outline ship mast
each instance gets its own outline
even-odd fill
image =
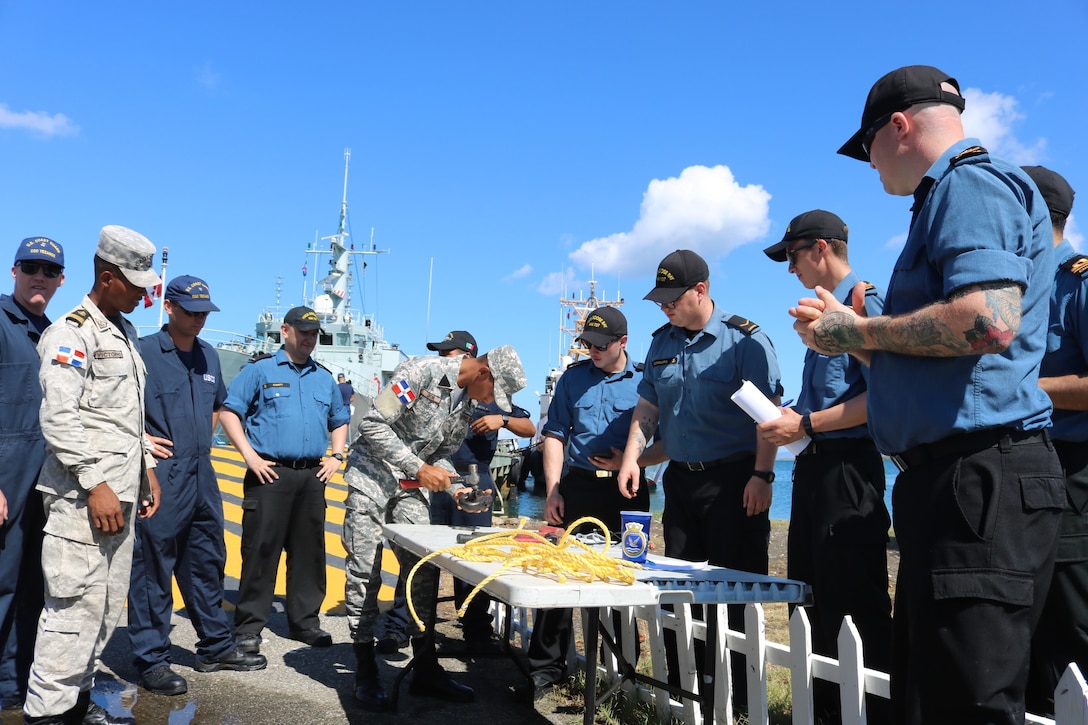
[[[561,333],[569,337],[569,344],[565,352],[561,351],[560,356],[560,367],[564,368],[569,364],[589,355],[588,350],[580,345],[579,339],[587,317],[596,309],[600,307],[621,307],[625,300],[621,297],[615,300],[598,299],[596,293],[596,280],[591,278],[588,282],[590,286],[588,298],[582,299],[580,293],[578,299],[561,297],[560,302],[562,307],[567,308],[566,320],[561,319],[560,329]],[[596,276],[591,268],[591,277]]]

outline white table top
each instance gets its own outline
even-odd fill
[[[532,575],[518,570],[509,570],[487,584],[485,590],[494,597],[512,606],[535,608],[572,608],[650,605],[665,603],[804,602],[807,588],[803,582],[650,555],[650,564],[681,567],[683,571],[651,569],[635,570],[636,581],[632,584],[569,580],[562,584],[550,577]],[[466,531],[447,526],[394,524],[384,526],[385,536],[392,542],[421,557],[456,544],[457,535]],[[431,562],[473,586],[502,567],[499,563],[468,562],[450,554],[442,554]],[[611,546],[609,553],[619,557],[619,546]],[[498,528],[479,528],[478,532],[505,531]]]

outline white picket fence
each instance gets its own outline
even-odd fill
[[[713,722],[723,724],[734,723],[731,686],[732,674],[728,650],[745,653],[750,725],[768,725],[767,665],[777,665],[789,669],[792,694],[792,722],[798,725],[814,725],[813,682],[816,678],[836,683],[840,688],[843,725],[863,725],[866,721],[866,693],[889,698],[889,675],[863,666],[861,639],[850,617],[845,618],[838,637],[839,661],[812,653],[810,626],[803,607],[796,608],[789,621],[790,645],[767,641],[763,605],[749,602],[744,609],[746,634],[729,629],[726,605],[718,605],[718,626],[715,647],[715,691]],[[641,652],[651,656],[651,677],[666,681],[664,630],[674,630],[680,643],[706,639],[706,623],[692,618],[689,605],[667,612],[655,606],[621,608],[621,629],[618,640],[625,651],[633,651],[638,619],[644,621],[648,635]],[[1028,714],[1026,722],[1038,725],[1088,725],[1088,685],[1076,666],[1069,665],[1055,692],[1055,719]],[[653,704],[662,723],[674,718],[693,725],[702,725],[704,719],[697,702],[673,700],[667,691],[626,682],[623,687],[636,698]],[[678,656],[682,688],[692,692],[700,691],[693,647],[680,648]],[[511,636],[526,649],[531,631],[531,610],[513,609],[511,616]],[[617,661],[609,655],[599,664],[605,680],[617,678]],[[506,609],[493,602],[496,629],[501,632]],[[612,632],[612,616],[602,615],[601,626]],[[573,666],[585,667],[584,653],[578,652]]]

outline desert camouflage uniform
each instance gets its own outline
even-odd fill
[[[75,707],[80,691],[90,692],[98,659],[121,615],[128,590],[133,540],[131,533],[137,498],[148,489],[146,469],[154,467],[149,441],[144,437],[144,382],[146,370],[138,351],[135,327],[120,317],[124,333],[108,320],[87,296],[82,304],[44,332],[37,348],[42,364],[39,378],[43,393],[40,421],[48,453],[36,488],[44,493],[46,520],[42,562],[46,585],[45,608],[41,617],[25,707],[26,715],[38,717],[66,712]],[[123,532],[111,536],[100,533],[90,520],[86,492],[105,481],[119,498],[126,521]]]
[[[391,383],[383,390],[358,426],[358,435],[348,459],[344,477],[349,486],[342,540],[347,551],[345,596],[349,626],[354,642],[372,643],[378,611],[379,567],[383,523],[429,524],[429,493],[424,489],[401,489],[399,480],[414,479],[424,462],[455,473],[449,457],[465,439],[473,407],[467,395],[456,386],[461,358],[439,358],[423,356],[404,361],[394,371]],[[435,607],[434,597],[435,567],[425,566],[413,577],[412,600],[418,616],[427,623]],[[407,575],[419,558],[395,546],[403,577]],[[411,391],[398,394],[398,387],[404,382]]]

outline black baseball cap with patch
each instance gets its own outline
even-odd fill
[[[448,333],[443,341],[427,343],[426,348],[433,351],[443,352],[453,350],[463,350],[472,357],[476,357],[478,352],[478,346],[473,335],[466,331],[460,330],[455,330]]]
[[[691,287],[698,283],[709,280],[709,271],[705,260],[692,250],[676,250],[664,258],[658,266],[655,287],[643,298],[659,304],[668,304],[674,302]]]
[[[817,209],[797,215],[789,224],[781,241],[763,250],[770,259],[777,262],[787,262],[787,248],[796,241],[818,239],[841,239],[844,243],[848,241],[848,226],[836,215],[827,211]]]
[[[869,162],[869,155],[861,145],[866,135],[884,117],[922,103],[943,103],[955,106],[962,113],[965,107],[965,100],[959,93],[960,87],[956,79],[932,66],[912,65],[897,69],[880,78],[871,88],[864,107],[859,129],[836,153],[863,161]],[[949,92],[941,87],[946,83],[956,88],[956,93]]]
[[[1040,191],[1052,215],[1063,217],[1068,217],[1072,209],[1075,193],[1065,178],[1059,174],[1043,166],[1023,166],[1023,170],[1031,177]]]
[[[627,334],[627,319],[619,309],[609,306],[602,306],[590,312],[585,321],[579,339],[598,347],[604,347]]]
[[[302,306],[292,308],[283,318],[283,323],[289,325],[301,332],[310,332],[316,330],[320,330],[320,318],[314,310],[308,307]]]

